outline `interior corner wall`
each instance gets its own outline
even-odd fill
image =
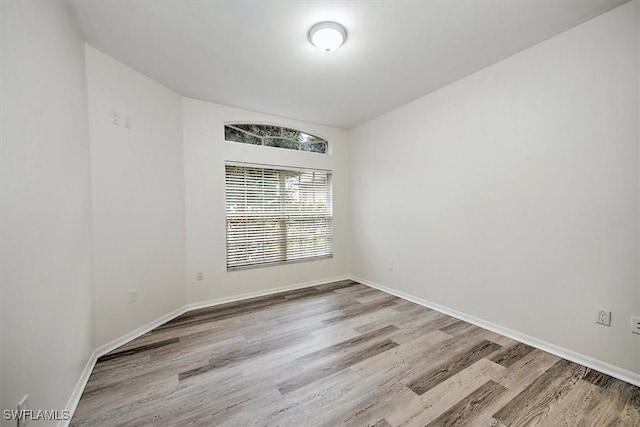
[[[92,333],[90,213],[91,209],[87,104],[84,45],[64,2],[5,2],[1,4],[1,148],[0,156],[1,182],[1,319],[2,337],[0,344],[2,368],[0,409],[14,409],[21,398],[28,393],[30,409],[64,410],[93,349]],[[2,426],[15,426],[15,421],[2,419]],[[40,426],[55,425],[53,421],[33,422]]]
[[[351,130],[351,193],[352,274],[359,277],[597,359],[629,371],[640,372],[638,353],[640,336],[629,332],[630,315],[640,315],[639,286],[639,144],[638,3],[633,1],[448,86]],[[597,307],[613,311],[611,327],[595,324]],[[393,272],[386,269],[387,259],[395,261]]]
[[[185,305],[185,220],[182,127],[182,97],[145,76],[91,47],[86,45],[87,74],[91,147],[93,266],[95,328],[95,346],[99,347],[131,332]],[[137,289],[137,302],[129,303],[128,291]],[[120,124],[111,124],[111,111],[119,114]],[[125,127],[128,117],[131,121],[131,128]]]
[[[192,303],[230,298],[235,296],[267,292],[275,288],[319,282],[348,275],[349,238],[348,227],[348,155],[347,134],[345,130],[287,119],[192,99],[183,98],[183,117],[186,184],[187,238],[186,250],[187,262],[186,276],[187,302]],[[225,161],[333,170],[333,258],[306,262],[226,272]],[[327,138],[331,147],[331,155],[327,156],[318,154],[228,142],[224,141],[224,123],[235,121],[265,123],[288,126]],[[204,272],[204,280],[196,281],[196,272]]]

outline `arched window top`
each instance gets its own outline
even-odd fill
[[[225,140],[227,141],[281,148],[302,151],[327,154],[328,150],[328,143],[325,139],[300,131],[290,128],[272,125],[257,124],[231,123],[225,125]]]

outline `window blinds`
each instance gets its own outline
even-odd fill
[[[332,212],[331,173],[326,171],[284,170],[250,166],[226,165],[227,270],[268,264],[292,262],[332,256]]]

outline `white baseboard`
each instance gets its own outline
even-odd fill
[[[159,326],[173,319],[186,312],[186,306],[183,306],[150,322],[128,333],[105,344],[97,348],[95,352],[98,358],[135,339],[145,334]]]
[[[339,281],[352,279],[350,275],[341,276],[325,279],[311,281],[274,288],[266,290],[241,294],[233,296],[215,299],[185,305],[185,312],[197,309],[205,308],[228,303],[259,297],[266,296],[293,290],[306,288]]]
[[[95,349],[87,362],[83,371],[65,408],[72,418],[91,373],[98,359],[119,347],[147,333],[161,325],[189,311],[258,297],[271,295],[283,292],[311,287],[334,282],[351,279],[350,274],[336,277],[311,281],[295,284],[254,292],[204,301],[185,305],[142,326]],[[71,420],[62,420],[58,422],[57,427],[67,427]]]
[[[544,351],[587,367],[640,387],[640,374],[621,368],[568,349],[481,319],[423,299],[376,283],[363,278],[352,275],[350,278],[355,281],[387,293],[467,322],[534,347]]]
[[[94,349],[94,351],[89,358],[74,389],[70,398],[67,403],[66,407],[64,408],[70,416],[68,420],[60,420],[57,425],[59,427],[67,427],[76,409],[82,394],[97,360],[97,353]]]

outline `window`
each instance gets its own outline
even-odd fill
[[[227,141],[281,148],[295,150],[326,154],[328,146],[327,141],[319,137],[289,128],[271,125],[253,124],[229,124],[225,126],[225,140]]]
[[[227,270],[315,259],[332,256],[332,212],[331,173],[327,171],[295,170],[226,164]]]

